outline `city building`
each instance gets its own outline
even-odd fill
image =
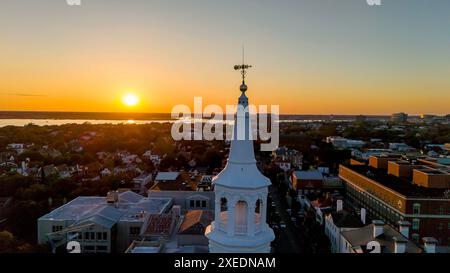
[[[421,253],[422,249],[413,242],[411,241],[401,233],[390,226],[385,224],[380,220],[374,220],[372,224],[359,228],[343,231],[341,233],[341,243],[339,253]]]
[[[306,194],[314,192],[319,194],[322,190],[324,177],[322,173],[318,170],[308,170],[306,171],[296,171],[292,172],[290,179],[291,181],[292,189],[297,190],[301,194]]]
[[[168,198],[146,198],[131,191],[127,191],[122,193],[114,192],[109,192],[106,197],[90,196],[81,196],[54,210],[38,219],[38,244],[44,244],[49,243],[53,246],[65,243],[70,240],[75,240],[80,243],[82,252],[101,252],[108,253],[125,251],[130,244],[139,237],[141,229],[147,218],[151,215],[159,215],[169,210],[172,205],[172,199]]]
[[[431,236],[437,239],[440,245],[450,245],[450,178],[449,167],[438,163],[428,158],[417,158],[394,156],[371,156],[368,164],[348,165],[340,165],[339,176],[344,182],[346,189],[346,200],[357,210],[363,207],[367,209],[367,215],[372,219],[380,219],[393,227],[400,221],[407,221],[412,223],[410,238],[417,243],[425,236]]]
[[[393,151],[404,152],[412,152],[416,150],[416,149],[410,146],[405,143],[389,143],[389,149]]]
[[[168,198],[173,200],[173,204],[179,206],[183,214],[184,213],[190,210],[214,210],[215,201],[215,195],[214,191],[186,191],[181,189],[179,190],[169,190],[157,191],[149,190],[147,193],[149,198]]]
[[[338,204],[336,207],[336,211],[330,213],[325,216],[325,235],[329,238],[330,242],[330,249],[332,253],[339,253],[341,250],[342,241],[341,243],[342,236],[341,235],[342,232],[357,229],[363,227],[365,224],[365,209],[361,209],[361,218],[359,218],[355,215],[343,209],[343,205],[342,200],[338,200]]]
[[[391,116],[391,121],[394,123],[404,123],[406,122],[408,118],[408,114],[402,112],[400,113],[393,113]]]
[[[150,173],[143,173],[137,177],[133,178],[132,182],[133,184],[133,191],[137,193],[142,194],[147,191],[147,187],[151,184],[152,180],[152,174]]]
[[[158,173],[150,190],[153,191],[197,191],[198,184],[195,179],[195,177],[191,177],[190,173],[182,172],[158,172]]]
[[[225,167],[213,180],[215,196],[215,210],[214,221],[207,228],[205,234],[209,240],[209,252],[214,253],[268,253],[271,249],[270,245],[275,237],[273,231],[266,222],[268,186],[272,183],[257,168],[251,136],[251,126],[248,107],[248,99],[245,94],[247,87],[244,80],[245,70],[249,66],[243,65],[234,67],[237,69],[242,69],[243,81],[240,89],[242,93],[239,98],[233,133],[228,161]]]
[[[277,149],[272,152],[272,156],[276,165],[286,172],[294,168],[298,169],[302,167],[303,155],[298,151],[294,149],[289,149],[288,147],[282,146],[284,147],[278,147]]]
[[[338,136],[330,136],[326,138],[326,142],[331,144],[336,148],[342,149],[355,148],[362,148],[365,144],[365,142],[361,140],[357,140],[349,139]]]

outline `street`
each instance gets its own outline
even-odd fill
[[[278,226],[278,228],[274,227],[276,236],[273,252],[290,253],[303,253],[310,252],[308,244],[306,238],[305,230],[303,224],[299,224],[297,228],[291,220],[291,216],[286,211],[286,207],[280,199],[280,197],[275,187],[271,186],[269,189],[269,193],[272,199],[275,204],[275,215],[279,215],[280,221],[273,221],[273,226]],[[286,227],[281,229],[279,224],[285,222]],[[272,219],[277,218],[272,215]]]

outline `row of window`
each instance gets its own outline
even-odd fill
[[[95,246],[87,245],[89,246],[83,246],[83,250],[86,251],[107,251],[108,249],[108,247],[103,245]]]
[[[420,203],[414,203],[413,206],[413,214],[420,214],[421,208],[421,207]],[[438,213],[440,215],[445,215],[445,208],[443,206],[439,206],[437,214]]]
[[[206,200],[190,200],[190,207],[193,208],[207,208],[207,204]]]
[[[108,240],[108,237],[107,232],[86,232],[82,233],[78,233],[78,239],[81,240],[87,240],[85,241],[94,240]]]
[[[52,228],[52,232],[57,232],[62,230],[63,228],[63,226],[61,225],[53,225]]]
[[[347,194],[350,201],[354,203],[361,207],[366,207],[368,214],[373,217],[371,218],[382,219],[389,224],[396,225],[399,220],[402,220],[402,216],[398,212],[377,199],[366,193],[355,188],[348,184],[347,190]]]
[[[79,232],[77,238],[79,240],[107,240],[108,238],[107,232],[83,232],[85,233]],[[53,226],[52,227],[52,232],[57,232],[63,230],[63,226],[59,225],[55,225]]]
[[[130,235],[135,236],[139,235],[140,233],[140,229],[142,228],[138,227],[130,227],[129,230]]]

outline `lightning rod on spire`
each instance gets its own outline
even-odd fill
[[[242,81],[244,85],[245,81],[246,70],[252,67],[253,66],[245,64],[245,55],[244,45],[242,48],[242,64],[240,65],[235,65],[234,68],[236,70],[241,70],[242,80]]]

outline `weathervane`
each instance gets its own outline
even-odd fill
[[[246,69],[253,67],[250,65],[245,64],[244,59],[244,46],[242,49],[242,64],[240,65],[235,65],[234,68],[236,70],[241,70],[242,80],[243,84],[245,84],[245,81]]]

